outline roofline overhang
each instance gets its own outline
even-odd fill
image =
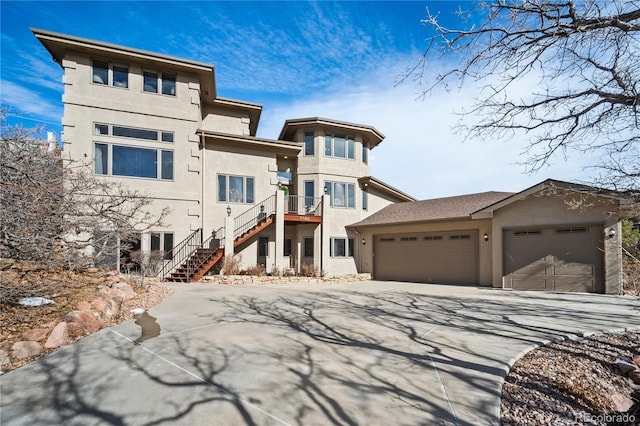
[[[34,35],[49,52],[56,63],[62,67],[62,61],[67,51],[75,51],[92,55],[108,57],[118,60],[142,63],[142,65],[153,66],[195,74],[199,77],[201,89],[200,94],[201,98],[208,103],[212,103],[216,97],[215,72],[214,65],[156,53],[144,50],[98,41],[35,28],[29,28]]]
[[[250,120],[250,136],[256,136],[263,107],[261,104],[254,103],[245,101],[227,98],[217,97],[213,103],[214,106],[218,105],[243,110],[248,112]]]
[[[374,148],[385,139],[385,135],[372,126],[325,118],[319,117],[310,117],[306,118],[302,118],[286,120],[280,133],[278,138],[284,140],[291,138],[294,131],[299,128],[318,126],[323,126],[342,129],[361,133],[370,137],[367,141],[370,148]]]
[[[526,189],[497,202],[476,211],[471,214],[473,219],[479,219],[492,218],[495,211],[516,202],[524,199],[534,194],[549,188],[558,188],[570,192],[586,194],[613,199],[620,201],[625,198],[621,194],[615,191],[579,184],[551,179],[547,179]]]
[[[371,176],[366,176],[358,179],[358,181],[361,187],[366,187],[376,189],[384,192],[393,196],[402,202],[406,202],[417,201],[415,198],[384,182]]]
[[[255,147],[275,151],[284,155],[298,155],[302,148],[299,144],[286,141],[274,140],[252,136],[237,135],[210,131],[198,130],[198,134],[205,138],[213,139],[229,143],[232,143]]]
[[[388,226],[405,226],[421,224],[425,224],[447,222],[455,222],[470,221],[475,220],[469,215],[463,216],[431,219],[423,220],[419,220],[396,222],[390,222],[370,224],[366,224],[360,225],[357,223],[346,225],[345,228],[354,229],[368,228]]]

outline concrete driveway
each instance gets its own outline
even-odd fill
[[[364,282],[345,285],[263,285],[257,286],[175,285],[175,294],[149,312],[161,327],[161,334],[138,345],[132,344],[140,335],[140,328],[132,321],[101,331],[23,368],[1,376],[1,425],[63,424],[68,425],[120,424],[134,425],[173,424],[187,425],[240,424],[355,424],[380,425],[451,424],[498,424],[501,385],[511,363],[534,345],[572,334],[640,327],[640,304],[634,299],[616,296],[514,292],[490,289],[389,282]]]

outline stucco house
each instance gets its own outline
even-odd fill
[[[616,194],[551,179],[517,193],[489,192],[421,201],[369,175],[369,155],[386,137],[373,126],[319,117],[286,120],[276,140],[256,137],[262,105],[217,96],[214,65],[32,28],[33,33],[63,70],[63,150],[70,158],[86,162],[95,175],[146,192],[158,212],[168,206],[171,210],[165,227],[140,235],[139,245],[142,250],[163,250],[166,264],[161,274],[170,280],[195,281],[221,262],[224,256],[240,254],[243,269],[260,264],[268,271],[301,270],[307,265],[334,276],[368,271],[376,279],[490,286],[503,288],[618,293],[622,282],[620,235],[621,200]]]
[[[299,271],[306,263],[330,275],[358,273],[354,259],[357,250],[356,235],[345,227],[392,203],[415,199],[369,175],[369,152],[384,140],[384,135],[372,126],[316,117],[287,120],[277,140],[256,137],[262,106],[253,103],[218,97],[216,89],[215,70],[213,65],[32,28],[33,33],[63,69],[63,150],[72,160],[85,161],[95,174],[146,193],[152,200],[156,213],[168,206],[171,210],[165,227],[140,236],[139,246],[143,250],[163,250],[166,254],[166,267],[161,273],[174,280],[196,280],[222,260],[224,255],[239,254],[243,269],[260,263],[267,271],[291,269]]]

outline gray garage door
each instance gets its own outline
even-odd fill
[[[561,226],[550,228],[513,229],[504,231],[504,273],[505,287],[516,289],[562,291],[601,292],[603,287],[603,226]]]
[[[374,278],[378,280],[388,280],[433,283],[474,285],[478,284],[478,231],[461,231],[457,232],[423,233],[415,234],[382,235],[374,236]]]

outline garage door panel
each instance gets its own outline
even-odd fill
[[[581,277],[557,277],[553,280],[554,282],[554,291],[571,292],[595,292],[595,281],[592,279],[588,279]]]
[[[460,232],[420,233],[406,235],[380,236],[374,236],[374,278],[381,280],[392,280],[432,283],[477,284],[477,232],[464,231]]]
[[[518,290],[549,290],[547,283],[547,279],[543,278],[531,277],[524,277],[520,278],[516,277],[512,277],[512,288]]]
[[[553,271],[553,275],[572,275],[595,276],[595,269],[594,265],[574,262],[569,262],[559,261],[554,264]]]
[[[506,230],[503,236],[503,262],[505,286],[517,289],[563,291],[595,292],[602,287],[604,262],[602,246],[603,227],[595,224],[594,226],[554,227],[534,229]]]

